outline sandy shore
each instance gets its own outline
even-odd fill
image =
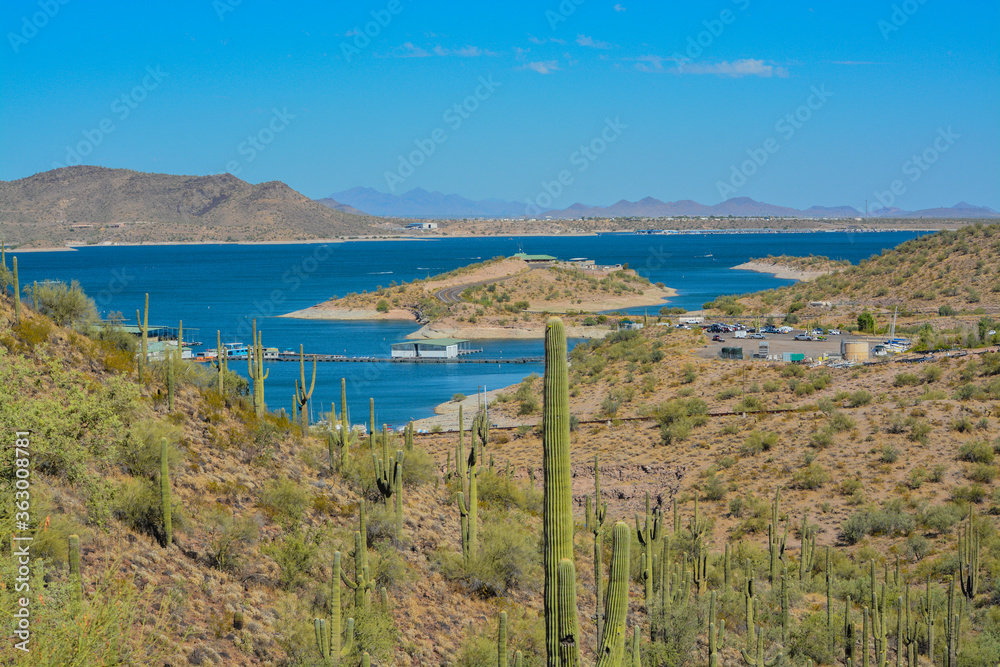
[[[278,316],[280,317],[302,319],[342,321],[367,320],[394,320],[415,321],[415,317],[412,311],[398,309],[391,309],[385,313],[379,312],[374,309],[345,309],[325,308],[320,305]]]
[[[470,340],[513,339],[544,339],[546,322],[539,320],[535,321],[502,326],[494,324],[468,325],[450,324],[446,322],[431,323],[408,335],[408,339],[455,338]],[[570,338],[598,339],[606,336],[613,331],[605,326],[580,326],[570,324],[566,325],[566,335]]]
[[[430,431],[437,427],[445,431],[458,431],[458,408],[462,405],[464,426],[467,432],[470,428],[479,406],[479,397],[472,395],[460,402],[448,401],[435,406],[435,416],[414,421],[415,429]],[[497,412],[491,412],[490,417],[491,423],[501,426],[518,426],[525,420],[515,422]],[[493,402],[499,394],[512,389],[508,387],[502,387],[488,391],[486,395],[488,403]],[[537,421],[537,417],[527,419],[528,424]]]
[[[762,262],[747,262],[742,264],[732,267],[734,269],[773,274],[776,278],[800,281],[809,281],[824,275],[831,273],[831,271],[804,271],[785,265]]]

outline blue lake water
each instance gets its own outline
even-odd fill
[[[131,324],[146,292],[150,294],[150,324],[175,326],[183,318],[187,341],[196,328],[198,339],[214,348],[217,329],[226,341],[249,342],[251,319],[257,318],[266,346],[320,353],[388,357],[390,345],[419,327],[411,322],[331,322],[277,318],[281,314],[313,305],[330,297],[424,277],[497,256],[509,256],[520,249],[533,254],[550,254],[561,258],[588,257],[600,264],[626,263],[653,282],[662,282],[679,292],[668,304],[694,310],[719,295],[769,289],[789,282],[769,275],[729,269],[755,256],[820,254],[854,263],[918,235],[914,232],[838,233],[620,235],[573,237],[501,237],[394,241],[361,241],[333,244],[158,246],[97,246],[70,252],[22,253],[18,259],[22,284],[49,279],[79,282],[104,315],[119,310]],[[314,397],[315,413],[339,399],[339,379],[346,376],[350,409],[354,422],[367,421],[369,396],[376,398],[377,422],[396,424],[433,415],[433,407],[457,393],[474,394],[481,385],[491,389],[512,384],[531,372],[541,372],[541,365],[320,363]],[[298,364],[272,362],[265,390],[269,408],[291,407]],[[487,357],[542,356],[542,341],[475,341]],[[246,364],[237,361],[234,369],[246,375]],[[657,307],[633,311],[655,314]]]

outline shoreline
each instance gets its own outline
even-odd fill
[[[761,273],[768,273],[779,279],[795,280],[801,282],[807,282],[815,279],[821,276],[830,274],[833,271],[804,271],[790,266],[779,264],[775,264],[764,262],[750,261],[731,267],[734,270],[743,270]]]
[[[457,238],[503,238],[510,234],[490,234],[457,233],[445,234],[382,236],[384,235],[328,238],[227,242],[223,240],[180,242],[157,241],[145,242],[104,242],[91,244],[79,243],[52,246],[7,248],[7,252],[58,252],[101,247],[186,246],[218,245],[223,246],[284,245],[347,243],[355,241],[427,241]],[[727,228],[700,227],[696,228],[673,229],[663,228],[667,232],[682,234],[712,233],[717,234],[758,234],[824,232],[865,233],[882,233],[924,231],[929,232],[940,231],[943,227],[924,228],[888,227],[884,228],[874,227],[847,228],[807,227],[792,229],[770,227],[733,229]],[[543,238],[590,237],[606,234],[640,235],[633,229],[539,234],[514,234],[520,236]],[[972,224],[977,221],[997,221],[993,219],[975,219],[966,224]]]

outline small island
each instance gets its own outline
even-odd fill
[[[660,284],[655,285],[624,265],[598,265],[587,259],[561,260],[551,256],[519,253],[511,257],[499,257],[407,283],[378,287],[375,291],[337,297],[303,310],[287,313],[284,317],[336,320],[366,320],[391,319],[416,321],[424,326],[408,337],[418,339],[442,337],[476,339],[543,338],[547,314],[559,313],[566,316],[570,337],[601,338],[612,330],[601,312],[648,306],[657,311],[675,291]]]
[[[764,258],[753,258],[746,262],[731,268],[750,271],[761,273],[769,273],[780,279],[786,279],[800,281],[809,281],[850,266],[849,262],[841,260],[833,260],[825,256],[818,256],[798,257],[785,255],[777,256],[770,255]]]

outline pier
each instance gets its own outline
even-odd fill
[[[315,354],[306,353],[302,356],[306,362],[311,362],[314,358],[316,362],[363,363],[408,363],[431,364],[523,364],[544,363],[544,357],[488,358],[460,358],[406,357],[399,357],[391,358],[370,356],[366,357],[352,357],[341,355]],[[264,362],[298,362],[300,358],[299,352],[281,352],[264,355]],[[228,357],[228,361],[243,361],[247,360],[247,355],[234,355]],[[216,357],[196,357],[194,361],[205,362],[214,362]]]

